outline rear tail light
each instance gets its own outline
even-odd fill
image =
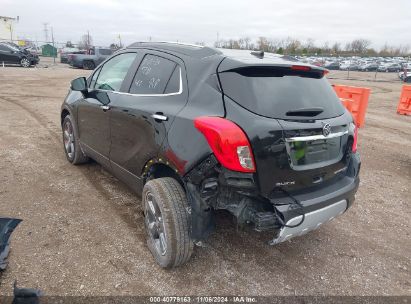
[[[356,153],[357,149],[358,132],[358,127],[354,125],[354,134],[352,148],[352,152],[355,153]]]
[[[194,122],[195,127],[203,134],[219,162],[226,168],[234,171],[247,172],[255,172],[255,163],[250,144],[247,137],[241,128],[230,120],[218,117],[213,117],[203,116],[195,119]]]

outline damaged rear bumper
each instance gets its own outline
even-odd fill
[[[276,235],[270,244],[277,244],[306,233],[317,228],[321,225],[343,213],[353,204],[359,183],[360,160],[358,156],[353,156],[347,169],[324,183],[290,193],[280,186],[267,197],[262,196],[258,189],[256,182],[251,174],[237,173],[221,168],[216,176],[212,174],[216,162],[214,158],[208,159],[201,164],[198,170],[188,176],[186,186],[191,207],[192,237],[195,241],[205,240],[215,227],[214,216],[214,211],[221,210],[229,211],[236,219],[238,226],[251,226],[258,231],[270,231]]]
[[[270,243],[272,245],[278,244],[294,237],[299,236],[316,229],[325,223],[344,213],[353,203],[355,198],[355,194],[359,185],[359,177],[345,177],[337,182],[327,187],[324,187],[312,192],[296,195],[293,197],[300,202],[302,208],[293,208],[290,204],[290,197],[275,198],[271,200],[275,207],[279,216],[285,225],[282,225],[276,236]],[[302,213],[306,216],[302,222]]]
[[[286,222],[286,226],[283,226],[280,230],[276,238],[269,242],[270,245],[275,245],[288,240],[296,236],[300,236],[318,228],[323,224],[331,220],[345,212],[347,208],[347,200],[342,200],[340,201],[328,206],[305,214],[304,219],[302,215],[292,218]]]

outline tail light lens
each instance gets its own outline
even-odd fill
[[[203,116],[195,119],[194,122],[195,127],[203,134],[219,162],[225,167],[233,171],[248,172],[255,172],[255,164],[252,150],[247,137],[241,128],[230,120],[218,117],[213,117]]]
[[[354,125],[354,134],[352,148],[352,152],[355,153],[356,153],[357,149],[358,132],[358,127]]]
[[[307,66],[293,65],[291,66],[291,70],[300,71],[311,71],[311,67]]]

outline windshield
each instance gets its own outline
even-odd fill
[[[304,74],[298,75],[292,75],[272,73],[273,77],[269,74],[264,73],[260,77],[257,72],[249,76],[245,73],[231,72],[221,72],[220,77],[224,94],[229,97],[242,106],[250,111],[263,116],[282,119],[292,119],[301,118],[301,110],[308,109],[322,109],[314,117],[312,111],[308,111],[306,116],[312,119],[321,119],[330,118],[342,115],[345,110],[335,93],[327,79],[323,77],[308,77]]]

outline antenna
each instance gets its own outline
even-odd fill
[[[254,51],[250,52],[250,53],[260,59],[263,59],[264,57],[264,51],[260,50],[262,51]]]

